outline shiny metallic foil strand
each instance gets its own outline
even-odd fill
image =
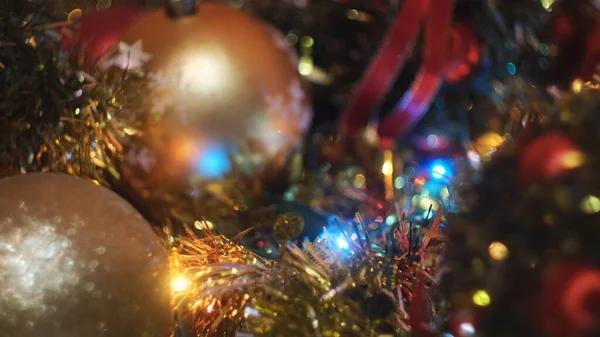
[[[489,115],[487,126],[489,132],[494,132],[499,134],[507,140],[519,139],[524,130],[534,125],[543,125],[549,121],[552,116],[551,105],[553,102],[551,96],[547,94],[545,88],[534,84],[518,76],[506,78],[505,83],[495,82],[493,84],[494,92],[491,97],[496,103],[497,110],[493,110]]]
[[[118,120],[119,106],[115,103],[117,94],[112,87],[105,85],[103,75],[95,72],[93,76],[67,61],[68,56],[61,48],[61,40],[71,33],[71,25],[76,24],[75,16],[81,16],[81,10],[72,10],[68,20],[61,21],[52,17],[45,16],[36,8],[46,2],[39,1],[28,2],[19,11],[7,0],[0,9],[3,16],[3,37],[0,55],[0,172],[4,175],[18,172],[59,171],[87,177],[103,184],[108,184],[108,177],[120,178],[112,156],[123,151],[119,138],[125,135],[127,127]],[[67,4],[51,3],[60,7]]]
[[[287,335],[311,337],[316,336],[377,336],[383,333],[401,336],[410,332],[408,306],[422,284],[433,283],[432,271],[419,263],[407,260],[405,254],[390,258],[386,256],[383,246],[374,245],[367,249],[354,235],[330,235],[312,242],[304,242],[302,249],[295,245],[284,246],[277,260],[267,261],[239,245],[220,236],[210,236],[199,239],[189,230],[187,235],[176,239],[178,243],[172,253],[175,279],[174,287],[181,317],[193,327],[194,332],[200,336],[234,336],[245,333],[257,337],[262,336],[266,337]],[[434,308],[430,286],[425,286],[425,299],[419,306]],[[348,249],[339,247],[339,239],[348,244]]]
[[[20,172],[57,171],[86,177],[97,182],[122,190],[136,201],[137,206],[150,211],[150,216],[165,226],[183,222],[193,224],[201,215],[218,224],[223,233],[232,235],[240,228],[273,226],[268,206],[261,201],[265,176],[276,177],[270,169],[258,177],[250,168],[264,167],[250,153],[247,144],[238,149],[243,156],[231,156],[205,141],[206,134],[197,130],[184,130],[175,123],[166,122],[157,126],[157,115],[140,105],[138,92],[155,81],[125,81],[124,73],[101,67],[85,72],[72,62],[68,40],[77,37],[78,23],[59,19],[74,8],[83,8],[87,15],[93,10],[83,3],[51,2],[56,7],[57,19],[41,15],[38,10],[42,2],[27,2],[25,6],[31,10],[21,15],[9,1],[2,3],[7,23],[0,53],[3,70],[0,74],[0,175],[8,175]],[[204,165],[207,161],[196,156],[196,151],[211,150],[208,162],[231,162],[230,175],[210,184],[196,174],[198,164]],[[280,36],[265,26],[261,42],[274,44],[283,62],[291,62],[291,56],[286,49],[276,44]],[[282,141],[297,150],[302,137],[293,131],[306,125],[306,119],[301,117],[297,124],[282,126],[294,134],[293,139],[284,137]],[[274,107],[281,103],[293,115],[296,101],[279,101],[280,96],[273,93],[268,114],[276,114],[280,109]],[[284,155],[274,154],[278,159],[270,162],[284,177],[288,174]],[[276,127],[263,132],[279,138]],[[307,101],[302,101],[302,108],[309,108]],[[239,133],[220,130],[231,136]],[[282,143],[268,141],[268,146]],[[23,81],[24,76],[31,76],[29,81]],[[291,65],[289,75],[296,70]],[[121,2],[113,0],[112,7]]]
[[[436,279],[441,263],[439,256],[444,246],[445,236],[439,231],[439,224],[427,210],[431,205],[435,213],[441,206],[452,208],[454,201],[450,194],[451,181],[445,182],[439,192],[429,195],[432,183],[441,183],[434,179],[424,187],[427,180],[420,174],[427,174],[431,167],[412,167],[414,160],[403,152],[382,152],[367,143],[368,129],[363,143],[344,145],[333,136],[320,135],[314,140],[326,159],[319,172],[306,172],[303,178],[285,194],[289,199],[309,204],[312,208],[339,216],[330,223],[326,230],[324,239],[318,239],[313,245],[320,247],[319,252],[338,254],[345,267],[350,268],[360,290],[348,291],[357,295],[362,293],[362,305],[369,308],[367,315],[385,315],[384,307],[391,293],[394,300],[395,310],[393,317],[400,318],[394,323],[387,321],[388,327],[407,326],[407,330],[414,326],[430,326],[439,314],[439,306],[435,303]],[[351,219],[355,217],[361,226],[347,226],[342,219]],[[425,314],[408,315],[411,308]],[[332,149],[346,146],[352,149],[338,151]],[[349,254],[345,249],[361,251]],[[356,217],[355,210],[360,210],[360,217]],[[382,304],[373,308],[374,301]],[[440,221],[444,212],[440,212]]]
[[[184,324],[190,325],[198,336],[235,336],[235,332],[243,318],[243,308],[249,300],[249,289],[259,282],[270,269],[270,262],[222,236],[211,236],[204,238],[198,238],[188,229],[186,235],[178,238],[171,255],[173,271],[173,288],[176,307]]]

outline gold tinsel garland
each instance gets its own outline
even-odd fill
[[[243,247],[221,236],[197,237],[188,229],[188,235],[178,238],[172,253],[175,279],[173,283],[177,305],[183,322],[191,325],[194,332],[201,336],[234,336],[242,332],[256,337],[283,336],[377,336],[383,333],[392,333],[397,336],[406,334],[410,331],[403,293],[411,297],[423,281],[428,285],[426,292],[430,291],[434,281],[430,270],[408,259],[406,255],[387,257],[383,247],[373,244],[364,247],[354,234],[340,237],[351,245],[350,250],[341,249],[328,237],[303,244],[303,249],[293,244],[283,245],[279,259],[272,261],[262,258]],[[389,312],[385,312],[380,316],[373,316],[368,303],[378,306],[389,304]],[[431,300],[426,293],[424,306],[432,308]]]
[[[375,336],[384,331],[401,335],[410,331],[404,305],[424,275],[430,280],[430,272],[406,256],[386,255],[389,247],[363,242],[352,234],[344,234],[344,238],[351,246],[352,254],[341,250],[327,238],[304,244],[303,249],[293,245],[283,245],[281,257],[274,261],[265,260],[224,236],[208,234],[206,238],[198,238],[188,230],[184,236],[171,242],[177,305],[183,322],[189,323],[197,334],[208,336],[233,336],[237,333],[248,332],[255,336]],[[114,188],[121,178],[118,165],[123,156],[124,141],[144,127],[144,121],[122,116],[121,77],[94,69],[87,72],[69,60],[69,56],[60,50],[61,31],[74,22],[61,22],[35,6],[42,6],[45,1],[31,1],[21,8],[12,7],[17,1],[4,1],[1,8],[3,37],[0,43],[0,161],[0,174],[53,171],[77,175]],[[240,206],[239,184],[230,184],[239,191],[223,190],[227,183],[219,191],[208,185],[212,211]],[[190,222],[186,214],[191,208],[186,204],[209,205],[201,200],[184,200],[180,198],[164,206],[170,219],[153,219],[164,225],[171,221],[179,223]],[[377,317],[369,316],[367,302],[376,299],[392,304],[387,312]],[[252,213],[253,204],[243,209],[260,219],[251,222],[276,222],[272,216]],[[205,208],[200,207],[192,213],[204,214]]]
[[[100,184],[111,185],[111,181],[121,179],[116,164],[123,150],[122,140],[135,132],[133,120],[120,118],[121,111],[119,81],[98,69],[84,69],[74,62],[68,50],[63,50],[63,43],[66,37],[75,33],[70,29],[77,25],[82,15],[80,8],[86,8],[93,2],[89,0],[57,1],[16,1],[9,0],[0,2],[1,25],[0,56],[0,175],[31,172],[62,172],[87,178]]]
[[[63,41],[76,37],[77,26],[82,15],[81,9],[94,4],[92,0],[70,1],[33,1],[7,0],[0,3],[0,176],[31,172],[62,172],[82,177],[119,191],[150,215],[155,223],[178,230],[184,222],[190,224],[204,216],[219,224],[219,232],[231,235],[244,228],[273,226],[270,205],[254,195],[249,187],[253,182],[236,177],[224,179],[217,184],[200,184],[195,181],[186,182],[185,188],[165,192],[160,189],[170,187],[167,183],[153,190],[151,198],[136,198],[134,182],[144,181],[124,168],[129,148],[147,134],[156,121],[150,119],[139,104],[139,92],[145,91],[146,81],[119,72],[103,70],[99,67],[83,67],[75,59],[68,48],[63,48]]]

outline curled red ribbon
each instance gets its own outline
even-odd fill
[[[349,134],[354,134],[367,124],[372,113],[378,108],[401,68],[406,60],[410,50],[417,40],[421,23],[426,19],[425,46],[425,57],[420,70],[411,88],[395,107],[393,113],[380,122],[378,133],[382,140],[381,144],[385,148],[391,147],[395,140],[403,136],[423,117],[441,84],[444,67],[447,57],[454,0],[407,0],[391,28],[375,58],[367,70],[352,99],[342,117],[342,126]]]
[[[342,127],[351,134],[355,134],[368,123],[371,114],[382,101],[404,63],[410,50],[416,41],[420,28],[420,24],[429,7],[430,0],[408,0],[397,16],[374,60],[366,71],[363,78],[355,92],[353,98],[342,117]]]

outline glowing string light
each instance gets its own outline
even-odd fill
[[[342,238],[338,238],[336,242],[339,248],[344,249],[348,249],[349,247],[349,245],[347,241]]]
[[[433,177],[438,179],[443,178],[447,171],[445,167],[440,165],[437,165],[433,167],[432,171],[432,175]]]

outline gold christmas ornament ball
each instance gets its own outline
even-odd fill
[[[106,68],[127,69],[127,74],[143,79],[143,87],[129,90],[125,96],[132,96],[148,120],[154,121],[153,132],[145,132],[142,138],[155,137],[157,128],[187,136],[185,145],[189,150],[185,161],[170,163],[170,156],[182,143],[167,146],[160,140],[144,140],[144,144],[161,144],[162,149],[149,148],[147,152],[155,152],[154,161],[163,165],[178,165],[184,173],[180,174],[182,180],[196,179],[211,181],[243,175],[268,180],[282,171],[292,156],[300,150],[312,117],[311,105],[297,70],[296,55],[286,44],[283,36],[272,27],[247,13],[222,4],[203,2],[198,6],[196,14],[176,19],[168,17],[162,9],[147,14],[124,33],[114,53],[107,55],[102,63]]]
[[[72,336],[105,337],[140,336],[168,337],[173,329],[169,267],[166,252],[149,225],[131,205],[111,191],[80,178],[54,173],[36,173],[9,177],[0,181],[0,337],[61,337]]]
[[[293,239],[299,236],[302,232],[304,228],[304,220],[301,215],[294,213],[284,213],[277,216],[275,224],[273,228],[273,233],[275,237],[279,240],[288,241]]]

